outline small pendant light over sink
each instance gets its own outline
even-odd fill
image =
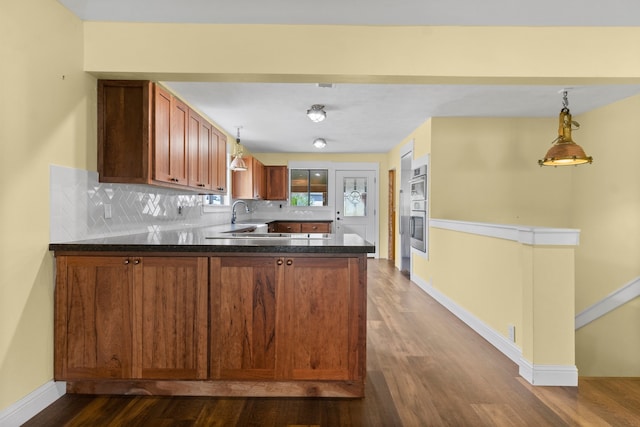
[[[572,140],[571,132],[573,126],[576,131],[580,126],[578,122],[572,121],[570,111],[568,107],[567,90],[563,90],[563,107],[560,112],[559,119],[558,137],[552,142],[553,146],[547,152],[544,159],[538,161],[539,166],[558,166],[577,165],[587,163],[592,163],[593,160],[591,156],[587,156],[582,148]]]
[[[233,159],[229,167],[233,172],[242,171],[246,171],[247,169],[246,165],[242,157],[243,155],[243,150],[240,144],[240,130],[243,126],[237,126],[237,134],[236,145],[234,148]]]

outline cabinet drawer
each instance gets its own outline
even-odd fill
[[[331,233],[331,228],[330,223],[326,222],[320,222],[316,223],[300,223],[302,233]]]
[[[301,231],[301,225],[300,223],[288,222],[279,222],[275,224],[275,232],[284,233],[300,233]]]

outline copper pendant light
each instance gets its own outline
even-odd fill
[[[593,160],[591,156],[587,156],[582,148],[572,140],[572,127],[577,130],[580,126],[578,122],[573,121],[568,107],[567,90],[563,90],[563,107],[560,112],[559,119],[558,137],[552,142],[553,146],[548,151],[543,159],[538,161],[539,166],[560,166],[577,165],[587,163],[592,163]]]

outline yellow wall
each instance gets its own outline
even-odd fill
[[[53,378],[53,259],[48,250],[49,236],[49,165],[54,164],[95,170],[96,158],[95,135],[95,81],[82,71],[83,46],[81,22],[57,2],[49,0],[3,1],[0,5],[0,86],[0,149],[0,272],[0,411]]]
[[[543,157],[550,146],[550,142],[557,136],[557,118],[524,119],[518,118],[433,118],[432,150],[431,217],[471,221],[561,227],[567,227],[569,223],[571,176],[572,168],[541,168],[536,161]]]
[[[581,125],[581,130],[574,133],[574,138],[594,159],[594,163],[587,167],[576,168],[573,173],[572,210],[572,226],[581,229],[581,242],[576,251],[576,308],[579,312],[600,300],[612,292],[640,276],[640,168],[638,164],[640,157],[640,95],[595,110],[577,118]],[[577,361],[582,373],[586,375],[609,376],[640,376],[640,298],[576,331]]]
[[[430,231],[430,258],[431,268],[429,277],[419,276],[431,281],[434,287],[503,336],[508,338],[508,325],[514,325],[516,329],[516,344],[522,348],[523,315],[522,274],[521,244],[516,242],[433,228]],[[413,262],[421,265],[421,259],[415,256]]]
[[[85,70],[100,73],[149,73],[183,79],[286,81],[469,83],[546,83],[569,84],[640,77],[640,56],[629,54],[619,40],[640,40],[640,28],[522,27],[410,27],[312,25],[201,25],[86,22]],[[323,41],[309,49],[309,39]],[[570,40],[570,49],[561,46]],[[211,51],[210,55],[192,54]]]

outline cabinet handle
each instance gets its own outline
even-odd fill
[[[292,266],[293,261],[290,259],[289,258],[286,262],[286,265],[290,266],[291,264]]]
[[[198,184],[199,187],[205,187],[205,184]]]
[[[277,265],[281,265],[283,264],[283,260],[282,259],[278,259],[277,264]]]

